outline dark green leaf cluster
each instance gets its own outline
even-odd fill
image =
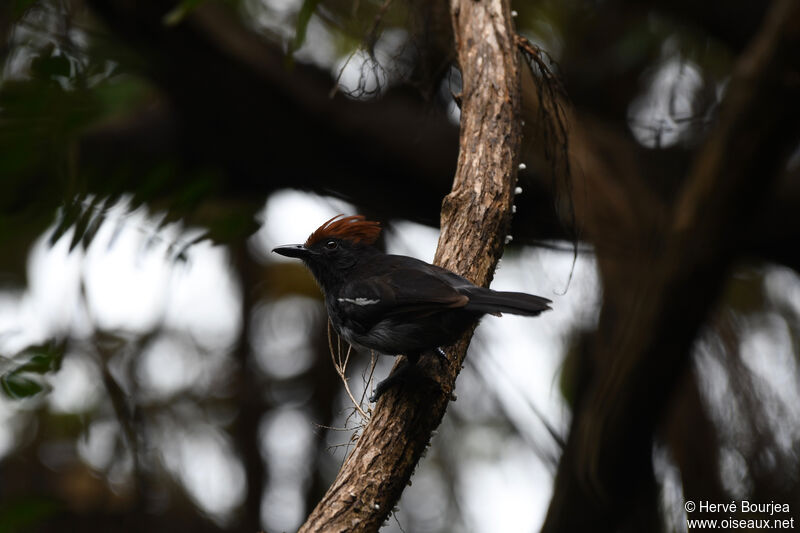
[[[59,369],[65,350],[65,344],[50,341],[44,344],[29,347],[8,359],[4,358],[0,359],[0,387],[6,396],[13,399],[21,399],[30,398],[50,388],[44,380],[44,375]]]

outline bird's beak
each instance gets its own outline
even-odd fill
[[[274,248],[272,251],[273,252],[283,256],[303,259],[311,255],[311,251],[302,244],[294,244],[290,245],[285,245]]]

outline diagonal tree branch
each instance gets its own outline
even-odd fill
[[[463,83],[463,97],[459,160],[452,191],[442,203],[441,234],[435,262],[481,284],[488,284],[502,252],[505,234],[509,227],[521,135],[519,116],[521,106],[519,64],[508,2],[503,0],[476,2],[469,0],[453,0],[451,4],[452,19]],[[376,531],[399,499],[435,429],[441,422],[472,336],[471,330],[449,351],[451,364],[444,366],[435,358],[422,358],[422,371],[438,385],[431,387],[423,380],[408,383],[385,394],[379,402],[368,425],[328,491],[301,528],[301,532],[349,532]]]

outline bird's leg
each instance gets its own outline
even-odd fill
[[[379,382],[375,387],[374,393],[370,396],[369,401],[373,403],[378,401],[379,398],[390,388],[407,379],[409,372],[416,364],[419,358],[419,353],[410,353],[406,355],[406,360],[393,372],[385,379]]]

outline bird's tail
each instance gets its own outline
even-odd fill
[[[531,294],[515,292],[502,292],[480,287],[474,287],[468,292],[469,300],[464,309],[468,310],[492,314],[505,313],[527,316],[535,316],[551,308],[549,299]]]

